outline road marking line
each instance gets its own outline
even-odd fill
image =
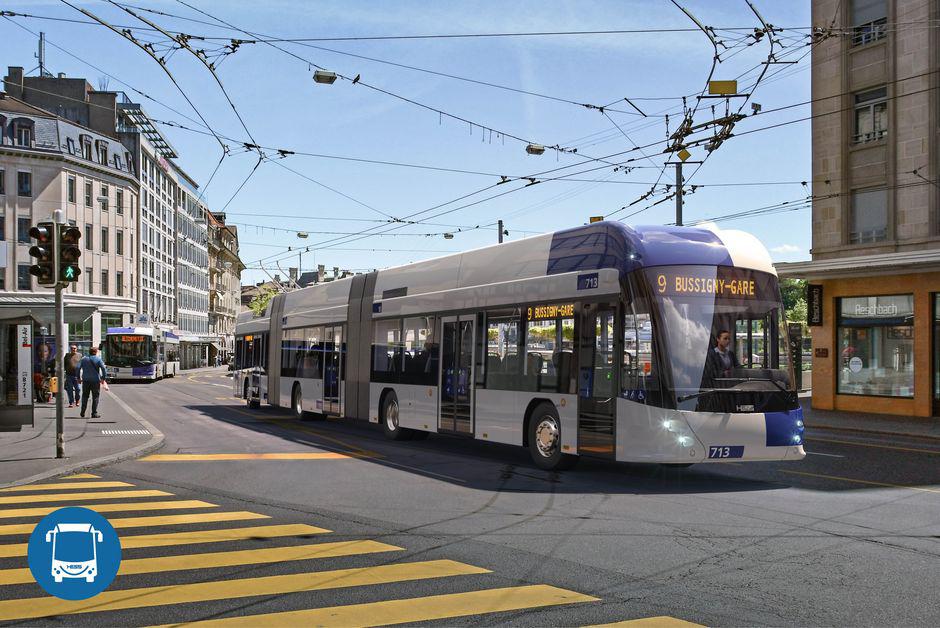
[[[179,532],[124,536],[120,538],[122,550],[141,548],[159,547],[237,541],[272,539],[282,537],[304,537],[315,534],[324,534],[332,531],[305,524],[285,524],[280,525]],[[20,544],[0,544],[0,558],[27,556],[27,543]]]
[[[808,455],[811,455],[828,457],[839,458],[844,458],[847,456],[839,455],[829,454],[817,452],[812,452],[806,451],[808,452],[804,452]]]
[[[139,497],[155,497],[172,496],[172,493],[159,490],[128,490],[124,491],[110,491],[79,493],[59,493],[51,494],[0,496],[0,505],[7,504],[13,504],[58,501],[75,501],[105,499],[121,499]]]
[[[94,474],[85,473],[72,474],[74,475],[63,476],[59,479],[96,479],[101,477]]]
[[[0,621],[56,616],[66,614],[108,611],[241,598],[392,583],[462,575],[490,574],[489,570],[449,560],[427,561],[262,577],[105,591],[88,600],[78,601],[61,600],[50,596],[9,600],[0,600]]]
[[[126,559],[121,562],[118,574],[120,576],[225,567],[265,564],[325,558],[341,557],[403,550],[402,548],[370,540],[363,541],[348,541],[223,552],[216,552],[134,559]],[[0,585],[32,583],[34,579],[29,568],[0,570]]]
[[[110,519],[109,523],[116,529],[125,528],[204,523],[270,518],[270,516],[246,511],[237,511],[233,512],[204,512],[187,514],[121,518]],[[30,534],[36,524],[28,524],[16,524],[0,525],[0,536],[4,536],[24,534]]]
[[[298,625],[341,626],[351,628],[421,622],[576,603],[595,602],[598,598],[547,585],[528,585],[459,593],[338,606],[296,611],[223,618],[193,623],[198,626],[253,627]]]
[[[260,460],[315,460],[348,459],[357,458],[362,456],[346,454],[335,452],[302,452],[298,453],[228,453],[206,454],[159,454],[143,457],[139,461],[150,462],[175,462],[208,461]]]
[[[67,490],[74,489],[79,490],[95,488],[108,488],[131,487],[135,485],[124,482],[112,481],[103,481],[97,482],[94,481],[90,482],[71,482],[40,484],[18,486],[0,489],[1,493],[12,492],[39,491],[54,490]]]
[[[630,620],[589,626],[585,628],[609,628],[622,627],[645,628],[705,628],[700,624],[694,623],[668,616],[657,616]]]
[[[897,446],[866,443],[862,443],[837,439],[830,439],[824,438],[813,437],[806,439],[811,442],[823,442],[855,446],[876,448],[927,454],[940,455],[940,450],[933,450],[905,447]]]
[[[166,510],[203,508],[216,508],[218,505],[199,500],[177,500],[173,501],[132,502],[116,503],[90,504],[74,504],[73,506],[87,509],[101,513],[110,512]],[[0,519],[10,518],[44,516],[62,507],[58,505],[29,508],[0,509]]]
[[[927,488],[907,486],[896,484],[856,479],[843,477],[805,472],[786,470],[780,470],[783,473],[821,478],[861,484],[885,487],[900,488],[918,491],[934,493],[940,493],[940,490]]]

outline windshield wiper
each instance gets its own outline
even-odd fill
[[[731,388],[713,388],[709,389],[703,389],[696,393],[677,397],[677,402],[682,402],[710,394],[721,392],[742,392]]]

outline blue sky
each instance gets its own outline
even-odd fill
[[[629,170],[590,160],[666,139],[664,112],[670,112],[670,132],[681,118],[681,96],[700,93],[712,63],[712,46],[701,31],[563,36],[311,42],[317,49],[290,43],[277,44],[302,60],[262,43],[242,45],[219,65],[218,74],[257,144],[294,151],[476,171],[484,174],[453,173],[296,155],[280,159],[272,150],[232,200],[232,196],[258,162],[258,152],[240,150],[238,143],[249,138],[209,72],[188,52],[176,51],[166,65],[214,131],[235,141],[206,192],[212,210],[226,209],[230,222],[239,225],[245,283],[266,279],[258,260],[273,274],[299,262],[286,246],[310,247],[301,260],[306,271],[320,264],[355,270],[380,268],[496,242],[495,219],[503,218],[511,239],[582,224],[592,215],[608,215],[646,193],[661,171],[663,144],[610,159],[633,159]],[[664,1],[420,2],[192,2],[195,7],[236,26],[279,39],[431,34],[695,28],[673,3]],[[180,154],[180,166],[204,186],[221,158],[221,148],[155,61],[120,36],[99,26],[16,16],[0,21],[0,63],[35,68],[36,37],[23,29],[46,32],[48,69],[97,84],[106,71],[110,89],[124,90],[153,117],[197,129],[161,128]],[[795,182],[810,180],[810,125],[808,121],[731,138],[711,155],[689,184],[703,185],[685,199],[686,222],[804,198],[811,190]],[[800,64],[774,66],[751,98],[766,110],[809,100],[808,2],[754,1],[768,23],[787,29],[780,36],[783,56]],[[747,32],[719,30],[760,25],[743,0],[679,1],[729,47],[713,78],[731,79],[767,60],[767,40],[734,47]],[[802,210],[720,222],[721,227],[752,231],[767,245],[776,261],[809,258],[810,211]],[[175,1],[128,0],[124,6],[152,9],[205,22],[140,12],[164,28],[198,36],[248,38]],[[642,118],[621,100],[606,116],[596,110],[343,55],[336,50],[585,103],[605,105],[627,96],[650,117]],[[417,216],[431,224],[391,225],[375,222],[417,213],[496,184],[499,175],[524,176],[571,165],[539,179],[563,176],[587,181],[547,181],[531,186],[509,183]],[[4,9],[45,17],[89,19],[60,2],[5,2]],[[734,128],[739,133],[810,115],[808,105],[746,118]],[[74,2],[113,24],[146,26],[115,6],[102,2]],[[631,224],[669,223],[675,218],[671,199],[628,219]],[[315,84],[308,61],[368,84]],[[541,156],[527,155],[525,145],[498,132],[545,144],[579,149],[577,155],[548,150]],[[724,100],[703,100],[696,123],[724,113]],[[378,88],[474,122],[474,127],[371,88]],[[637,211],[667,193],[661,192],[614,217]],[[132,87],[169,106],[173,110],[134,93]],[[674,183],[675,174],[669,167],[661,183]],[[741,79],[742,88],[754,81],[756,70]],[[211,42],[193,39],[193,47],[216,47]],[[696,147],[690,160],[700,160],[707,153]],[[520,188],[466,208],[460,206]],[[140,30],[140,38],[158,39]]]

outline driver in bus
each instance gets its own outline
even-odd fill
[[[716,336],[716,346],[709,352],[708,361],[710,367],[709,370],[713,378],[718,378],[727,377],[731,375],[732,370],[740,366],[739,362],[734,352],[730,347],[731,341],[731,336],[729,330],[720,330]]]

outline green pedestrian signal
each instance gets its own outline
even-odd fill
[[[60,224],[58,227],[58,239],[59,249],[58,253],[59,273],[59,281],[69,283],[78,281],[78,277],[81,273],[78,263],[81,253],[79,242],[81,238],[81,230],[74,226]]]

